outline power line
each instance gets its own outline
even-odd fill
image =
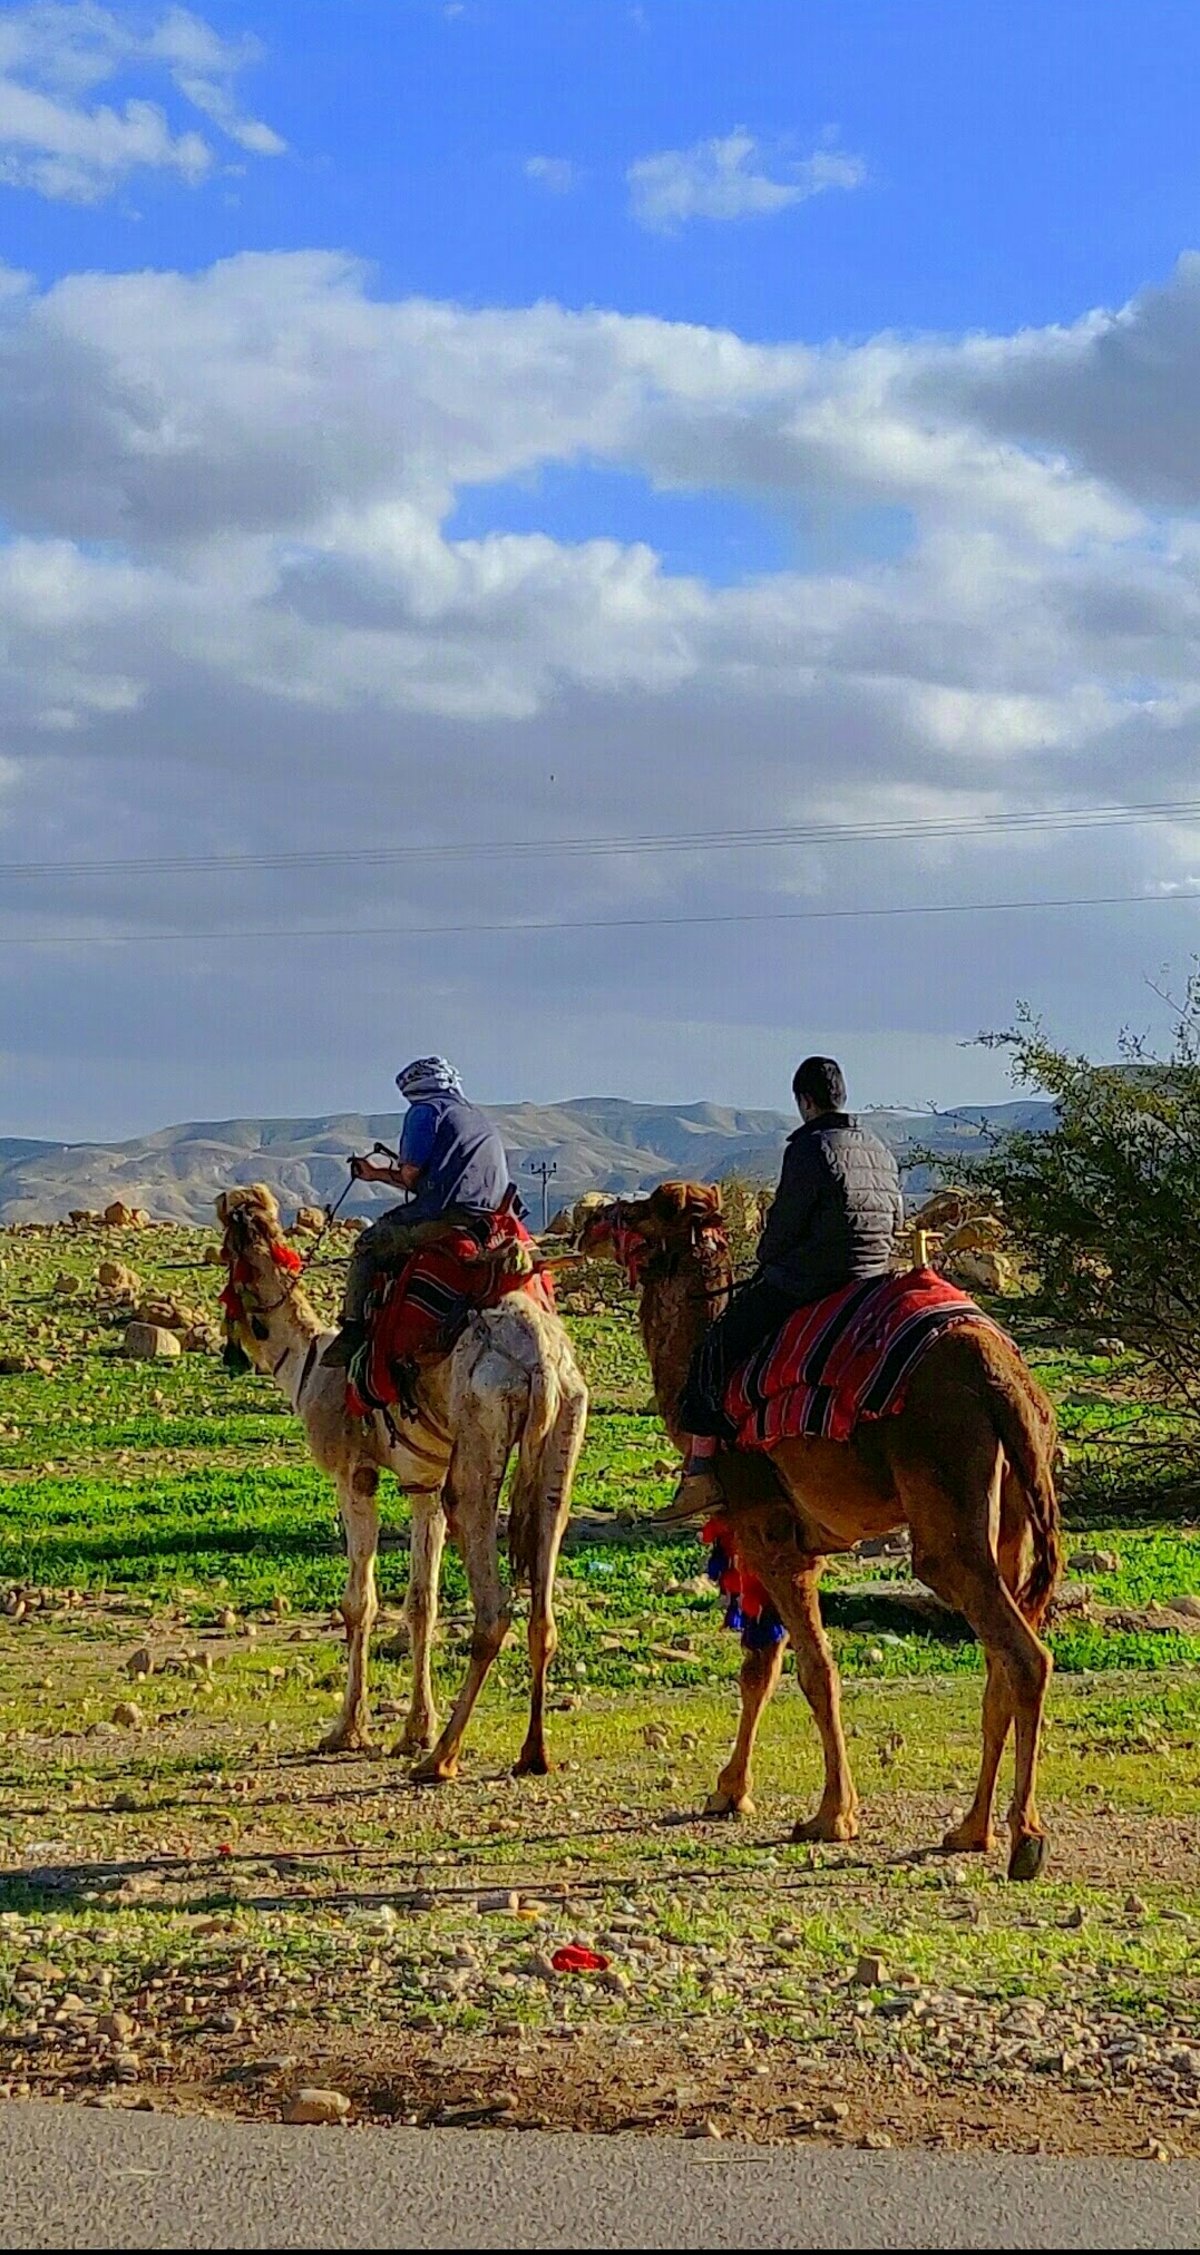
[[[153,930],[113,934],[0,935],[0,947],[74,946],[83,948],[176,942],[203,943],[224,941],[321,940],[442,937],[486,934],[522,936],[567,932],[637,929],[664,930],[685,928],[790,923],[1072,910],[1134,905],[1200,905],[1200,893],[1134,894],[959,903],[936,902],[894,906],[735,912],[667,917],[629,917],[465,922],[449,924],[331,927],[327,926],[239,928],[203,931]]]
[[[961,818],[894,818],[852,823],[817,823],[642,835],[449,842],[355,848],[321,848],[242,855],[154,856],[132,859],[0,862],[0,880],[42,877],[73,878],[232,873],[335,867],[382,867],[449,859],[500,859],[551,856],[600,858],[861,842],[946,839],[1016,833],[1037,835],[1058,831],[1118,828],[1170,820],[1200,820],[1200,798],[1055,809],[1026,809]]]

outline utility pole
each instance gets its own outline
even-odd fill
[[[530,1172],[540,1178],[542,1186],[542,1206],[543,1210],[542,1229],[544,1235],[548,1225],[548,1183],[557,1173],[557,1166],[555,1162],[542,1162],[528,1161],[527,1165]]]

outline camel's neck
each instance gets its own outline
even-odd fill
[[[252,1339],[252,1359],[261,1373],[271,1376],[294,1408],[312,1343],[322,1335],[322,1327],[294,1276],[266,1258],[254,1261],[254,1318],[266,1331],[265,1337]]]
[[[722,1308],[732,1280],[728,1255],[716,1251],[704,1256],[690,1247],[682,1251],[657,1255],[650,1263],[643,1281],[640,1309],[640,1327],[651,1370],[657,1406],[673,1442],[683,1450],[688,1436],[680,1418],[680,1401],[693,1355],[705,1330]]]

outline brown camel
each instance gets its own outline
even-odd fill
[[[224,1231],[222,1251],[240,1312],[232,1333],[256,1368],[273,1377],[303,1422],[313,1459],[335,1482],[350,1563],[343,1609],[348,1645],[348,1681],[342,1712],[321,1748],[330,1752],[367,1746],[367,1664],[370,1634],[378,1609],[375,1582],[379,1471],[389,1469],[412,1502],[412,1540],[407,1612],[413,1659],[412,1699],[400,1751],[431,1750],[412,1773],[418,1782],[435,1783],[454,1777],[471,1709],[510,1629],[510,1605],[498,1561],[497,1507],[509,1458],[518,1452],[511,1494],[509,1546],[513,1563],[530,1583],[529,1645],[532,1679],[530,1722],[516,1774],[548,1772],[543,1716],[547,1673],[558,1642],[552,1602],[555,1573],[586,1419],[587,1392],[560,1319],[523,1292],[508,1293],[496,1307],[473,1314],[450,1354],[419,1377],[416,1420],[400,1420],[396,1439],[379,1413],[358,1419],[345,1408],[345,1371],[324,1367],[320,1354],[330,1340],[290,1271],[275,1198],[264,1184],[227,1190],[215,1203]],[[430,1667],[441,1559],[447,1527],[464,1560],[475,1610],[468,1673],[449,1721],[438,1738]]]
[[[1036,1633],[1061,1576],[1058,1509],[1052,1473],[1055,1432],[1054,1410],[1013,1345],[992,1327],[963,1320],[932,1343],[910,1379],[903,1409],[841,1441],[797,1437],[763,1455],[726,1449],[716,1460],[740,1566],[760,1577],[784,1624],[825,1751],[825,1785],[816,1816],[794,1828],[797,1840],[845,1841],[857,1836],[859,1807],[841,1726],[839,1681],[820,1618],[816,1587],[827,1556],[908,1523],[916,1575],[969,1622],[987,1653],[982,1766],[972,1808],[942,1844],[949,1850],[986,1852],[993,1843],[991,1818],[997,1772],[1010,1725],[1016,1721],[1016,1777],[1010,1814],[1010,1878],[1033,1878],[1043,1863],[1046,1839],[1034,1805],[1038,1741],[1052,1658]],[[584,1226],[581,1251],[614,1250],[614,1228],[637,1252],[641,1328],[660,1412],[676,1446],[685,1446],[678,1408],[693,1349],[732,1288],[732,1267],[717,1188],[669,1182],[644,1199],[614,1203]],[[736,1744],[706,1809],[716,1816],[750,1811],[751,1754],[759,1722],[779,1680],[785,1646],[745,1654],[741,1672],[741,1719]]]

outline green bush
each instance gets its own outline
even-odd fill
[[[1200,972],[1177,1008],[1177,1033],[1169,1056],[1155,1058],[1133,1039],[1124,1039],[1117,1064],[1100,1064],[1057,1048],[1027,1011],[1010,1032],[984,1038],[1010,1050],[1014,1083],[1045,1092],[1056,1105],[1056,1122],[1046,1131],[1006,1133],[957,1170],[970,1186],[998,1201],[1008,1229],[1038,1278],[1042,1294],[1060,1321],[1114,1333],[1143,1356],[1165,1399],[1195,1422],[1200,1445]]]

